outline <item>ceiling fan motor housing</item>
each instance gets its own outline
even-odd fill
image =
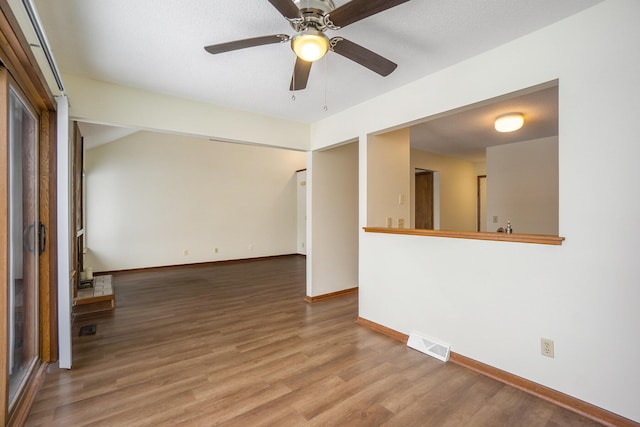
[[[294,0],[294,2],[301,10],[308,9],[317,9],[327,13],[335,9],[335,6],[332,0]]]
[[[302,14],[302,18],[298,19],[288,19],[293,29],[297,32],[301,32],[308,28],[313,28],[323,33],[329,27],[326,25],[324,17],[336,8],[332,0],[294,0],[294,2],[298,7]]]

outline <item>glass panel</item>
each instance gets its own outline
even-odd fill
[[[37,199],[38,195],[37,144],[37,121],[16,93],[10,89],[9,104],[9,254],[9,358],[8,364],[9,382],[9,405],[11,406],[27,375],[34,365],[38,356],[37,311],[38,245],[38,218]]]

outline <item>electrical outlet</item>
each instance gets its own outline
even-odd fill
[[[393,223],[392,217],[387,217],[386,220],[386,226],[387,228],[391,228],[392,226],[392,221]]]
[[[554,341],[550,339],[545,338],[541,338],[541,354],[544,356],[551,357],[549,358],[554,358]]]
[[[214,247],[214,253],[216,253],[216,255],[219,251],[220,250],[216,247],[215,249]]]
[[[493,216],[492,221],[493,219],[493,223],[498,223],[498,216]]]
[[[184,249],[183,251],[183,255],[186,256],[190,255],[189,254],[189,250],[188,249]]]
[[[398,228],[404,228],[404,220],[403,218],[399,218],[398,221]]]

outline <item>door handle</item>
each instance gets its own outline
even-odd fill
[[[35,224],[32,223],[24,229],[23,234],[23,244],[25,248],[28,252],[32,253],[34,252],[34,248],[33,246],[35,238],[34,234],[35,228]]]
[[[41,222],[39,222],[39,236],[38,241],[39,251],[39,255],[43,254],[46,248],[47,239],[47,235],[46,226]]]

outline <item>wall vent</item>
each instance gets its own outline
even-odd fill
[[[449,358],[450,350],[450,346],[445,344],[439,343],[432,339],[420,335],[414,332],[412,332],[409,336],[407,343],[409,347],[438,359],[442,361],[447,362]]]

